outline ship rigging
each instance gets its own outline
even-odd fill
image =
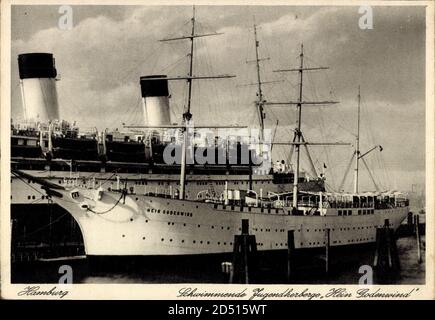
[[[182,159],[179,174],[181,191],[178,197],[172,192],[157,193],[128,192],[126,181],[123,187],[109,188],[94,184],[56,187],[48,182],[49,178],[34,179],[32,175],[14,169],[13,173],[24,179],[29,179],[42,186],[55,202],[70,213],[81,227],[86,254],[90,256],[168,256],[222,254],[230,254],[233,250],[234,235],[238,233],[241,219],[250,220],[250,232],[256,235],[258,250],[266,252],[286,251],[287,230],[294,230],[295,249],[313,249],[323,247],[325,229],[331,229],[331,246],[359,245],[374,242],[377,228],[384,225],[384,221],[388,219],[392,228],[396,229],[407,214],[409,202],[402,193],[366,193],[354,194],[307,190],[300,190],[300,146],[308,153],[308,146],[332,145],[351,145],[343,142],[308,142],[302,134],[302,107],[306,105],[323,105],[336,104],[336,101],[308,101],[303,98],[303,72],[322,70],[326,67],[305,67],[304,62],[304,50],[301,44],[298,68],[277,70],[277,72],[299,72],[298,97],[296,101],[278,102],[265,102],[261,89],[261,80],[257,73],[259,115],[263,118],[263,105],[297,106],[297,123],[292,142],[274,143],[292,146],[295,154],[295,165],[293,189],[278,193],[257,194],[253,200],[246,187],[234,184],[232,188],[228,187],[227,174],[220,179],[225,183],[225,189],[217,199],[208,197],[192,199],[185,198],[187,132],[191,118],[192,80],[224,78],[229,76],[195,76],[193,68],[194,48],[194,39],[212,34],[195,34],[195,13],[193,13],[191,35],[162,40],[171,41],[189,39],[191,43],[189,74],[184,77],[166,77],[152,76],[145,79],[148,83],[165,80],[186,80],[188,85],[188,96],[181,126],[173,126],[183,130]],[[159,86],[157,101],[166,101],[168,88]],[[158,124],[152,128],[163,128],[169,126]],[[256,49],[257,71],[259,59]],[[358,146],[355,157],[359,156]]]

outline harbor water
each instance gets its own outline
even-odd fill
[[[102,265],[101,263],[96,267],[86,256],[74,256],[76,257],[37,261],[13,263],[11,271],[11,283],[57,283],[62,274],[59,274],[59,268],[64,265],[72,266],[73,274],[73,283],[85,283],[94,284],[115,283],[119,284],[140,283],[228,283],[228,276],[222,272],[219,261],[210,260],[209,264],[193,261],[186,264],[180,263],[175,264],[164,260],[160,263],[158,258],[154,258],[153,263],[132,261],[128,258],[119,261],[115,264],[109,260]],[[374,245],[363,249],[350,248],[346,255],[332,256],[330,272],[326,275],[322,270],[323,257],[320,255],[312,258],[310,266],[296,267],[296,273],[292,283],[303,284],[357,284],[362,275],[359,271],[361,266],[372,266],[374,256]],[[409,284],[424,284],[425,280],[425,236],[421,237],[423,262],[418,264],[417,257],[417,248],[415,236],[410,235],[398,238],[397,245],[401,269],[386,278],[374,277],[374,283]],[[256,276],[252,283],[274,284],[287,283],[285,252],[284,255],[269,261],[260,261]]]

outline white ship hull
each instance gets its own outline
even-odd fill
[[[337,246],[366,244],[376,241],[376,228],[384,226],[384,220],[388,219],[391,227],[396,229],[407,215],[409,208],[405,206],[388,209],[380,209],[352,208],[352,215],[338,216],[338,211],[343,209],[331,208],[325,209],[326,215],[316,216],[301,216],[289,215],[286,208],[277,209],[245,208],[218,205],[216,204],[140,195],[129,195],[123,196],[115,192],[105,192],[100,200],[95,200],[95,190],[91,191],[80,189],[80,196],[74,198],[68,191],[61,191],[63,197],[53,197],[54,201],[71,213],[80,226],[83,236],[86,254],[94,256],[155,256],[216,254],[232,252],[234,235],[241,233],[241,219],[249,219],[249,233],[256,236],[257,250],[262,251],[287,249],[287,230],[294,230],[295,245],[296,249],[318,248],[324,246],[325,229],[330,228],[330,246]]]

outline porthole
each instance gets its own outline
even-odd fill
[[[164,239],[164,238],[162,238],[161,240],[163,243]]]
[[[122,237],[124,238],[125,236],[123,233]]]
[[[145,240],[145,237],[142,237],[143,240]]]

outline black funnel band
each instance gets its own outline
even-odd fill
[[[18,55],[18,62],[20,79],[35,78],[56,78],[57,72],[55,68],[53,55],[49,53],[29,53],[27,54],[22,54]]]
[[[149,79],[156,78],[166,78],[166,75],[151,75],[149,76],[144,76],[140,78],[140,83],[141,87],[142,97],[168,96],[169,95],[168,86],[168,80],[164,79],[158,80],[151,80]]]

